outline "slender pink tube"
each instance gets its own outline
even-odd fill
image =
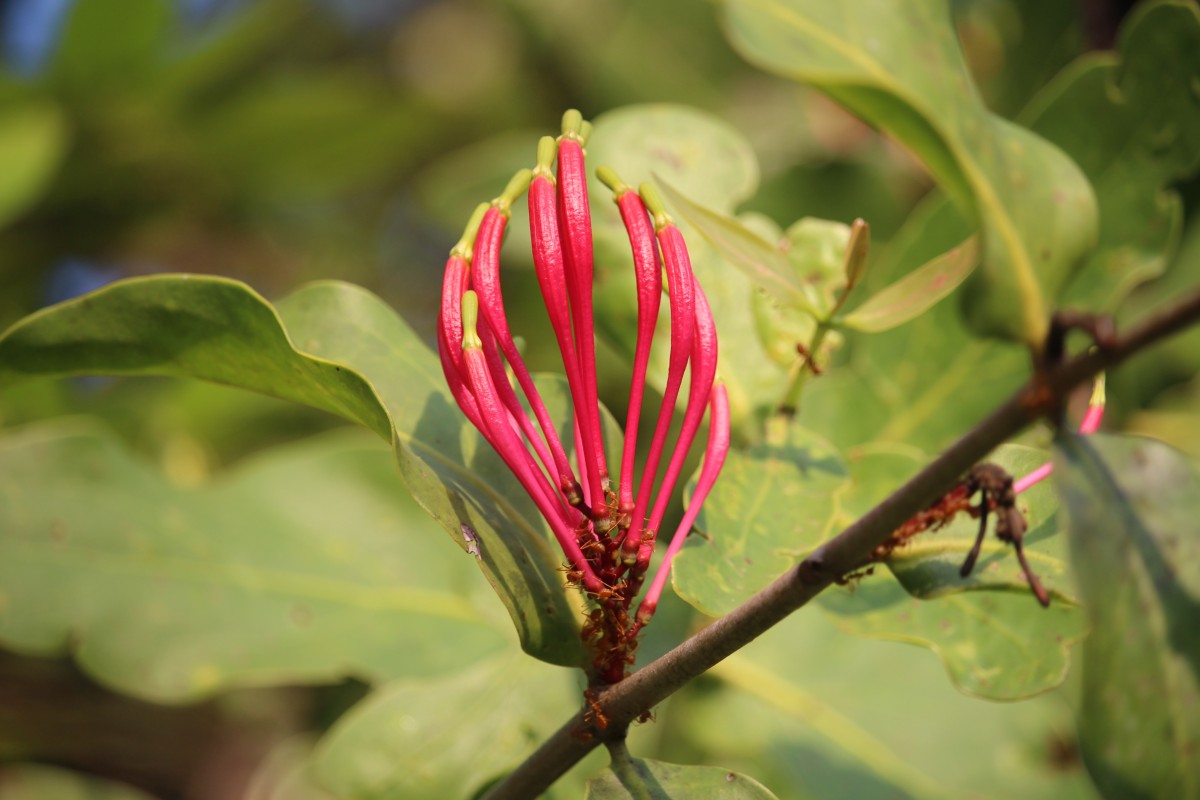
[[[483,429],[477,404],[467,384],[462,349],[461,299],[470,282],[470,261],[479,226],[490,204],[482,203],[474,211],[459,242],[452,248],[445,269],[437,329],[437,340],[440,358],[448,386],[460,408],[476,428]]]
[[[716,373],[718,358],[718,341],[712,313],[699,283],[695,281],[695,334],[690,368],[691,372],[689,395],[681,429],[651,513],[648,529],[656,534],[706,410]],[[654,547],[654,538],[643,539],[638,556],[638,572],[644,572],[649,563]]]
[[[694,493],[682,519],[669,544],[665,555],[638,609],[632,636],[650,619],[656,609],[675,557],[681,549],[702,507],[724,464],[730,445],[730,423],[728,393],[723,383],[718,382],[712,387],[709,437],[704,460]]]
[[[555,472],[561,490],[573,486],[576,482],[554,424],[513,341],[504,310],[499,277],[500,249],[508,217],[506,209],[494,206],[485,213],[481,223],[475,252],[472,287],[478,294],[483,317],[494,332],[497,341],[533,411],[542,432],[552,460],[546,462],[546,468]],[[526,431],[531,440],[538,438],[531,425]],[[519,406],[510,410],[520,416],[525,414]],[[541,447],[539,453],[545,453],[547,448]]]
[[[662,283],[662,269],[652,223],[647,210],[639,195],[619,179],[611,169],[602,166],[596,172],[603,182],[611,188],[630,242],[633,259],[638,305],[636,346],[624,438],[619,487],[619,508],[626,526],[633,524],[629,516],[634,509],[634,471],[638,432],[649,358],[661,303]]]
[[[1089,404],[1079,428],[1080,435],[1090,435],[1096,432],[1099,428],[1104,415],[1105,405],[1103,397],[1103,382],[1102,377],[1097,380],[1096,388],[1093,392],[1093,399]],[[1046,478],[1053,473],[1053,462],[1048,462],[1014,482],[1013,487],[1014,493],[1019,495]]]
[[[662,209],[661,201],[651,187],[644,184],[641,190],[643,199],[654,214],[658,240],[667,274],[671,323],[669,366],[664,396],[633,512],[631,527],[622,544],[627,564],[636,561],[647,522],[646,515],[685,369],[690,358],[694,339],[695,319],[694,279],[686,246],[681,233]]]
[[[582,380],[582,406],[581,429],[589,476],[589,502],[594,515],[602,516],[607,513],[607,498],[605,493],[609,480],[599,416],[595,353],[593,303],[593,243],[583,143],[577,120],[579,112],[569,112],[564,117],[564,132],[559,141],[558,158],[558,189],[556,207],[574,335],[575,351]]]
[[[561,355],[572,400],[577,428],[588,413],[586,400],[587,388],[583,379],[571,332],[570,308],[562,247],[558,227],[554,177],[550,171],[557,145],[552,137],[544,137],[539,144],[537,166],[534,171],[528,197],[532,251],[538,282]],[[591,487],[590,472],[598,474],[594,469],[589,469],[589,459],[577,436],[576,446],[579,480],[584,486]],[[591,492],[577,483],[563,489],[572,505],[578,505],[585,495],[591,500]]]

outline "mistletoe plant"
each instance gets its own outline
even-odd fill
[[[986,108],[967,68],[947,2],[727,0],[718,5],[724,38],[754,66],[823,93],[918,157],[937,186],[884,246],[871,246],[869,225],[804,218],[787,225],[739,209],[758,188],[758,164],[746,138],[711,114],[666,103],[563,118],[561,135],[488,151],[513,179],[489,186],[442,270],[436,322],[418,330],[368,290],[338,281],[313,282],[272,303],[238,280],[191,274],[131,278],[25,316],[0,336],[0,385],[7,394],[45,389],[30,378],[92,375],[192,377],[310,406],[362,426],[390,445],[332,436],[266,455],[201,486],[148,467],[105,429],[85,420],[45,420],[0,436],[0,645],[27,655],[72,655],[88,677],[140,700],[184,704],[238,688],[363,680],[372,690],[316,741],[290,742],[275,796],[382,798],[674,797],[1007,796],[1196,796],[1200,737],[1200,540],[1195,536],[1200,482],[1187,458],[1158,441],[1102,432],[1124,413],[1118,364],[1200,320],[1192,236],[1184,244],[1184,203],[1174,186],[1200,170],[1200,11],[1184,0],[1144,2],[1125,23],[1115,51],[1084,56],[1046,84],[1013,122]],[[1132,289],[1155,278],[1168,302],[1139,304]],[[610,767],[588,759],[604,746]]]
[[[561,140],[546,137],[539,143],[537,170],[518,172],[500,198],[479,207],[447,262],[437,339],[443,370],[459,407],[504,461],[535,504],[565,554],[568,584],[581,587],[595,606],[581,632],[592,653],[593,681],[616,684],[634,662],[638,634],[657,608],[671,565],[719,472],[729,448],[729,397],[720,382],[714,386],[718,357],[716,329],[704,292],[693,275],[685,241],[649,184],[636,194],[607,168],[599,171],[611,188],[630,239],[637,281],[638,322],[636,352],[618,484],[614,487],[605,458],[598,403],[592,294],[593,272],[592,227],[583,147],[592,127],[574,110],[565,115]],[[499,285],[500,247],[514,197],[528,188],[533,261],[571,392],[577,465],[573,469],[554,423],[513,341]],[[635,450],[648,361],[659,314],[665,268],[670,308],[670,363],[665,391],[635,497]],[[710,438],[695,493],[636,614],[629,613],[648,571],[658,531],[706,409],[711,406]],[[650,504],[683,377],[690,364],[690,385],[683,420],[655,501]],[[536,428],[509,383],[505,359],[537,420]],[[551,169],[557,152],[557,180]]]

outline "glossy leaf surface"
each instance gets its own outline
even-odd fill
[[[1163,273],[1177,247],[1182,226],[1182,200],[1174,186],[1195,174],[1200,165],[1200,106],[1197,81],[1200,76],[1200,12],[1194,3],[1169,1],[1140,4],[1122,26],[1115,51],[1090,53],[1078,59],[1038,94],[1022,115],[1023,122],[1070,154],[1094,185],[1099,204],[1101,226],[1098,245],[1066,289],[1060,305],[1112,312],[1134,287]]]
[[[692,539],[676,558],[671,572],[675,591],[696,608],[714,617],[727,613],[797,563],[802,556],[833,533],[836,497],[847,482],[847,470],[839,455],[819,437],[795,425],[785,441],[729,453],[721,476],[710,494]]]
[[[1095,200],[1089,185],[1074,163],[1055,147],[987,110],[971,84],[946,3],[888,5],[866,0],[834,4],[811,0],[729,0],[723,4],[728,37],[746,59],[768,70],[816,86],[848,109],[889,133],[919,155],[952,199],[982,230],[983,267],[969,285],[972,327],[990,333],[1036,343],[1044,334],[1050,300],[1065,285],[1078,258],[1094,244],[1096,233]]]
[[[337,723],[318,745],[314,765],[316,777],[338,797],[353,797],[362,800],[425,800],[474,796],[479,789],[517,765],[542,740],[551,734],[577,705],[579,696],[574,673],[542,664],[510,652],[466,667],[434,678],[395,681],[381,688]]]
[[[1070,535],[1071,555],[1092,630],[1083,647],[1083,694],[1080,723],[1084,761],[1105,797],[1195,795],[1200,789],[1200,762],[1194,757],[1200,744],[1200,574],[1200,538],[1196,523],[1200,508],[1200,481],[1194,468],[1169,447],[1149,439],[1101,436],[1060,440],[1055,476],[1063,494]]]
[[[72,651],[81,667],[101,683],[131,695],[160,702],[186,702],[232,687],[332,681],[350,675],[373,681],[397,676],[434,674],[506,647],[504,624],[482,612],[472,558],[451,548],[403,489],[387,449],[359,435],[335,435],[270,453],[202,488],[180,489],[128,453],[111,435],[79,422],[38,425],[0,439],[0,592],[0,642],[22,653],[46,656]],[[455,639],[455,650],[445,648],[446,636]],[[46,586],[58,587],[47,603]]]
[[[27,317],[0,337],[0,380],[67,374],[163,375],[204,378],[319,407],[363,424],[392,441],[409,491],[465,551],[464,524],[483,541],[479,563],[507,607],[527,652],[554,663],[576,665],[582,658],[575,613],[562,587],[559,554],[535,509],[502,463],[463,418],[446,388],[436,356],[389,307],[365,289],[329,281],[302,288],[279,304],[278,311],[243,284],[224,279],[171,275],[125,281]],[[560,386],[553,410],[565,421],[565,393]],[[610,434],[608,446],[619,446],[619,437]]]
[[[920,649],[844,636],[826,615],[799,612],[711,671],[727,690],[706,692],[671,708],[679,733],[688,743],[722,755],[729,768],[747,771],[782,796],[837,800],[845,797],[868,798],[1015,797],[1060,799],[1095,797],[1083,768],[1069,756],[1073,746],[1071,711],[1065,697],[1056,692],[1021,703],[987,703],[965,696],[946,683],[944,668],[933,655]]]

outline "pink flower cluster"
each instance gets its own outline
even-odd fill
[[[591,127],[575,112],[567,112],[559,139],[544,137],[539,143],[536,169],[519,172],[500,197],[479,207],[446,265],[438,330],[439,351],[446,379],[460,408],[512,471],[544,517],[566,556],[568,577],[610,613],[590,633],[614,649],[616,636],[630,641],[654,612],[673,557],[679,550],[721,468],[730,443],[727,390],[716,378],[718,343],[711,310],[693,273],[685,241],[649,185],[636,192],[605,167],[596,172],[612,190],[630,241],[637,289],[637,333],[622,456],[615,484],[606,460],[597,389],[593,304],[593,243],[584,149]],[[573,405],[573,463],[515,345],[502,298],[499,255],[512,203],[527,191],[535,271],[561,357]],[[707,409],[710,417],[708,441],[698,486],[634,620],[624,613],[642,585],[661,523]],[[648,363],[664,290],[664,273],[670,320],[670,355],[664,395],[641,473],[636,475],[636,449]],[[668,450],[669,430],[686,371],[690,377],[679,435]],[[667,462],[661,480],[656,480],[665,457]]]

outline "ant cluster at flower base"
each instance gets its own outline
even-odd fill
[[[459,407],[507,465],[537,507],[564,552],[567,583],[579,587],[593,603],[581,631],[593,659],[592,685],[620,682],[635,659],[638,633],[654,614],[675,554],[679,551],[723,465],[731,436],[726,387],[717,379],[718,342],[712,312],[693,273],[685,240],[648,183],[635,190],[608,168],[597,169],[599,179],[610,188],[629,238],[636,281],[637,334],[621,460],[612,473],[606,461],[597,388],[593,302],[593,243],[584,149],[592,127],[575,111],[566,112],[560,137],[543,137],[538,144],[536,167],[517,173],[500,196],[476,210],[446,264],[438,327],[439,352],[446,379]],[[537,279],[561,357],[573,407],[572,442],[564,443],[515,344],[503,302],[500,275],[500,251],[513,203],[527,193],[533,259]],[[660,527],[706,413],[709,418],[708,440],[696,488],[663,558],[635,612],[632,604],[643,588]],[[661,404],[640,474],[636,474],[638,432],[649,358],[665,289],[670,330],[668,371]],[[667,441],[686,371],[688,375],[686,402],[677,438]]]

